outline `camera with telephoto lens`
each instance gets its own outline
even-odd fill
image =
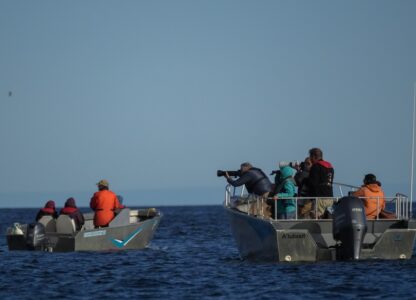
[[[286,161],[280,161],[279,163],[279,167],[283,167],[288,166],[292,168],[294,168],[299,165],[299,161],[295,160],[293,161],[288,162]]]
[[[280,176],[281,171],[279,170],[271,170],[273,171],[269,174],[271,175],[275,175]]]
[[[236,171],[229,171],[217,170],[217,175],[218,177],[225,176],[227,172],[229,176],[232,177],[237,177],[241,176],[241,172],[240,170]]]

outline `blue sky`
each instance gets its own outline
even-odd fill
[[[179,204],[221,203],[225,180],[215,177],[216,169],[236,169],[246,160],[270,173],[280,160],[303,160],[311,147],[321,147],[325,158],[335,166],[335,180],[359,186],[365,173],[373,172],[387,186],[400,185],[407,193],[410,188],[413,88],[416,77],[416,1],[410,1],[68,1],[4,1],[0,2],[0,195],[1,205],[8,206],[15,195],[22,195],[13,205],[38,206],[47,200],[34,195],[50,195],[78,193],[92,194],[99,179],[106,178],[118,194],[146,191],[146,199],[130,199],[130,203]],[[209,191],[209,197],[184,199],[184,195],[176,190]],[[161,189],[169,196],[162,201],[155,196]],[[86,196],[78,201],[86,206],[89,200]]]

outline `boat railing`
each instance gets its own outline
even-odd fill
[[[348,193],[358,190],[360,187],[352,185],[342,183],[334,182],[333,181],[333,186],[337,187],[338,189],[338,191],[341,197],[342,197],[349,194]]]
[[[295,220],[302,219],[319,219],[317,202],[323,200],[331,200],[335,203],[339,201],[342,197],[293,197],[265,198],[251,194],[248,194],[244,188],[236,188],[230,185],[227,185],[225,191],[225,206],[232,208],[237,208],[241,211],[245,212],[249,215],[255,215],[261,217],[268,217],[266,211],[269,207],[268,203],[275,201],[290,200],[294,201],[295,211]],[[384,209],[393,213],[394,213],[394,218],[400,220],[409,220],[412,216],[411,202],[407,196],[403,194],[398,193],[393,197],[359,197],[364,201],[377,202],[377,212],[381,211],[383,202],[385,203]],[[311,202],[311,209],[312,215],[307,218],[299,214],[299,210],[305,205],[305,202]],[[274,207],[274,219],[277,219],[277,203],[271,206]],[[329,213],[332,213],[330,206],[327,209]],[[380,219],[379,214],[377,214],[376,219]],[[354,186],[342,185],[350,188]],[[268,214],[272,214],[269,210]]]

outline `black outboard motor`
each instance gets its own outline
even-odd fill
[[[337,249],[337,259],[354,259],[356,260],[360,258],[360,253],[362,244],[367,228],[365,210],[362,201],[356,197],[349,196],[341,198],[334,206],[333,219],[333,235],[334,239],[341,242],[341,244]]]
[[[30,223],[32,224],[28,224],[27,231],[26,246],[27,244],[28,249],[33,250],[42,248],[46,241],[45,228],[43,224],[41,223]]]

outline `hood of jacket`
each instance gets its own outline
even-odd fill
[[[382,186],[380,186],[376,183],[371,183],[373,184],[368,184],[364,186],[366,187],[372,192],[376,193],[381,191],[382,190],[381,187]]]
[[[284,179],[288,177],[292,177],[294,174],[295,170],[289,166],[284,166],[279,168],[281,173],[281,179]]]
[[[65,203],[65,207],[69,207],[76,208],[75,199],[71,197],[72,198],[68,198]]]
[[[45,208],[47,208],[55,210],[55,202],[52,200],[48,200],[44,207]]]
[[[332,164],[328,162],[323,160],[320,160],[315,163],[318,164],[324,167],[329,169],[334,167],[332,165]]]

